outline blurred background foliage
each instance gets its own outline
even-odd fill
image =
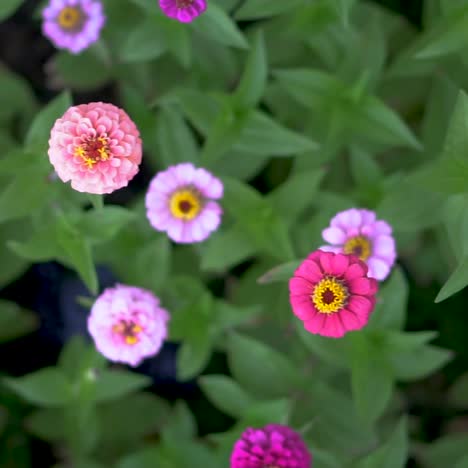
[[[79,56],[57,51],[40,35],[40,12],[45,2],[2,0],[0,7],[0,220],[1,226],[0,301],[0,467],[146,468],[225,467],[233,443],[245,427],[281,421],[301,430],[314,456],[314,468],[468,467],[468,353],[466,345],[466,310],[468,274],[468,61],[468,0],[391,1],[337,0],[209,0],[208,12],[187,26],[163,17],[155,0],[104,0],[107,22],[101,40]],[[307,334],[291,315],[286,281],[298,260],[321,245],[321,231],[337,211],[354,206],[370,207],[393,225],[398,244],[399,264],[379,292],[379,302],[368,328],[337,341]],[[51,124],[71,105],[100,100],[117,104],[127,111],[142,132],[145,153],[141,171],[128,188],[101,199],[74,192],[54,177],[46,153]],[[154,290],[172,314],[170,342],[157,357],[148,360],[135,371],[105,363],[84,338],[86,318],[94,294],[117,281]],[[201,245],[176,246],[151,229],[144,215],[143,196],[153,173],[181,161],[190,161],[214,171],[225,182],[224,217],[222,229]]]

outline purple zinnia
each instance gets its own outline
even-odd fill
[[[312,458],[305,444],[300,436],[289,427],[276,424],[270,424],[261,429],[248,428],[243,433],[240,438],[235,444],[231,455],[230,464],[230,468],[311,468]]]
[[[156,230],[165,231],[172,240],[179,243],[191,243],[203,241],[214,231],[219,227],[223,210],[216,201],[223,196],[223,185],[221,181],[203,168],[196,168],[190,163],[181,163],[157,174],[151,182],[146,197],[147,216],[151,224]]]
[[[49,5],[42,11],[43,19],[43,34],[51,40],[57,48],[66,49],[76,55],[98,40],[101,29],[105,22],[102,4],[100,0],[50,0]]]
[[[112,288],[107,288],[95,301],[88,319],[88,329],[99,352],[111,361],[127,363],[132,366],[138,366],[142,360],[159,352],[167,335],[167,323],[170,317],[167,311],[160,307],[159,299],[151,292],[137,287],[128,286],[119,284]]]
[[[339,213],[333,217],[329,227],[322,231],[322,238],[330,244],[320,247],[321,250],[337,253],[354,254],[367,264],[369,269],[368,276],[381,281],[385,279],[389,274],[396,258],[396,249],[391,226],[383,220],[377,220],[375,212],[369,210],[352,208]]]
[[[169,17],[185,23],[190,22],[200,15],[206,10],[207,6],[206,0],[159,0],[160,6],[165,15]]]

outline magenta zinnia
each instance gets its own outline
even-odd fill
[[[230,468],[311,468],[312,458],[305,444],[299,434],[294,431],[289,427],[276,424],[270,424],[261,429],[247,428],[235,444],[231,455],[230,464]]]
[[[183,163],[168,168],[165,172],[158,172],[151,182],[146,197],[147,216],[152,226],[159,231],[165,231],[172,240],[179,243],[191,243],[203,241],[214,231],[218,228],[221,220],[222,209],[216,201],[223,196],[223,185],[221,181],[203,168],[196,168],[190,163]]]
[[[72,188],[78,191],[96,194],[107,194],[126,186],[131,179],[137,174],[142,157],[142,145],[138,129],[128,115],[121,109],[111,104],[96,102],[97,103],[83,104],[69,108],[62,117],[57,120],[52,128],[49,143],[49,158],[60,179],[65,182],[71,181]]]
[[[185,23],[192,21],[206,10],[207,6],[206,0],[159,0],[160,6],[165,15],[169,17]]]
[[[159,299],[149,291],[140,288],[123,285],[117,285],[116,287],[106,289],[95,301],[88,319],[88,329],[99,352],[111,361],[127,363],[132,366],[137,366],[142,360],[159,352],[167,335],[167,323],[170,319],[167,311],[160,307]]]
[[[76,54],[82,51],[98,40],[102,28],[105,22],[101,0],[50,0],[47,6],[42,12],[43,20],[43,34],[51,40],[57,48],[66,49],[72,53]]]
[[[367,277],[368,266],[355,255],[339,254],[317,250],[308,256],[302,263],[289,281],[290,301],[294,314],[304,322],[304,328],[314,334],[337,338],[341,337],[349,331],[358,330],[362,328],[367,324],[375,305],[375,297],[378,288],[376,280]]]
[[[322,232],[323,239],[330,244],[320,247],[321,250],[337,253],[353,254],[357,256],[367,264],[369,268],[368,275],[380,281],[385,279],[389,274],[396,258],[396,249],[391,226],[385,221],[376,219],[376,214],[372,211],[364,209],[350,209],[339,213],[331,219],[330,226]]]

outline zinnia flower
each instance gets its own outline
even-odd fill
[[[206,0],[159,0],[160,6],[165,15],[169,17],[185,23],[190,22],[200,15],[206,10],[207,6]]]
[[[331,221],[331,225],[322,232],[323,239],[331,245],[321,246],[321,250],[339,253],[354,254],[367,263],[369,269],[368,276],[375,278],[380,281],[388,276],[396,258],[396,249],[391,227],[387,222],[376,219],[376,214],[372,211],[364,209],[351,209],[338,213]]]
[[[43,34],[51,40],[57,48],[66,49],[75,55],[88,47],[98,40],[100,32],[105,22],[101,1],[97,0],[50,0],[49,5],[42,11],[43,19]]]
[[[203,168],[196,168],[190,163],[183,163],[168,168],[165,172],[158,172],[151,182],[146,197],[147,216],[152,226],[159,231],[165,231],[172,240],[179,243],[190,243],[203,241],[214,231],[218,228],[221,220],[222,210],[219,204],[213,200],[221,199],[223,192],[223,183]]]
[[[378,287],[377,280],[367,277],[368,266],[355,255],[339,254],[317,250],[308,256],[302,263],[289,281],[290,301],[294,314],[304,322],[304,328],[314,334],[337,338],[341,337],[349,331],[362,329],[367,323],[375,304],[375,297]]]
[[[99,102],[75,106],[68,109],[63,116],[56,121],[51,131],[48,154],[51,162],[61,180],[65,182],[71,181],[72,186],[76,191],[98,194],[110,193],[120,188],[127,186],[129,181],[137,174],[142,156],[142,145],[138,129],[126,113],[121,109],[111,104]]]
[[[167,335],[167,323],[170,317],[167,311],[160,307],[159,299],[149,291],[140,288],[123,285],[117,285],[116,287],[106,289],[95,301],[88,319],[88,330],[93,338],[98,351],[111,361],[127,363],[132,366],[136,366],[145,358],[158,353]]]
[[[299,435],[289,427],[276,424],[270,424],[261,429],[247,428],[235,444],[231,455],[230,468],[311,468],[312,458],[305,444]]]

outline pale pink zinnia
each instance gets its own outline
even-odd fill
[[[330,226],[322,232],[323,239],[330,244],[319,248],[323,250],[338,253],[354,254],[367,263],[369,270],[368,275],[382,282],[389,274],[396,258],[396,249],[391,226],[385,221],[376,219],[376,214],[372,211],[364,209],[350,209],[339,213],[332,218]]]
[[[169,17],[185,23],[193,21],[197,17],[206,11],[207,5],[206,0],[159,0],[159,4],[165,15]]]
[[[106,289],[95,301],[88,319],[88,329],[99,352],[111,361],[126,363],[132,366],[136,366],[147,357],[157,354],[161,348],[167,336],[167,324],[170,318],[168,312],[160,306],[159,299],[151,292],[140,288],[123,285],[118,285],[113,288]]]
[[[346,254],[338,254],[317,250],[308,256],[300,265],[289,282],[290,301],[294,314],[304,322],[304,328],[314,334],[337,338],[341,337],[349,331],[358,330],[366,325],[374,308],[378,284],[375,279],[367,277],[368,268],[366,264],[354,255]]]
[[[121,109],[111,104],[97,102],[70,107],[55,123],[51,131],[49,143],[49,158],[60,179],[65,182],[71,181],[71,186],[77,191],[95,194],[106,194],[126,186],[131,179],[137,174],[142,157],[142,144],[139,132],[136,126],[127,114]]]
[[[151,182],[146,197],[147,217],[154,228],[160,231],[165,231],[172,240],[179,243],[191,243],[203,241],[214,231],[218,228],[221,221],[222,209],[216,201],[223,196],[223,185],[221,181],[203,168],[196,168],[190,163],[181,163],[157,174]]]
[[[307,447],[299,434],[286,426],[275,424],[270,424],[260,429],[248,428],[242,433],[241,437],[234,445],[230,460],[230,468],[311,468],[312,464],[312,458]]]

